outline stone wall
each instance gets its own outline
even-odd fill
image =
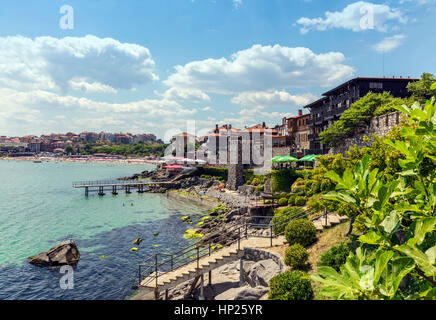
[[[329,154],[336,154],[341,153],[343,154],[350,149],[349,148],[354,146],[363,147],[367,146],[367,143],[364,142],[364,137],[367,136],[370,140],[370,144],[374,140],[372,135],[378,136],[382,136],[387,134],[393,128],[399,125],[402,116],[401,112],[394,112],[389,114],[384,115],[371,119],[370,125],[364,128],[360,128],[353,137],[347,138],[344,143],[337,147],[330,149]]]
[[[291,155],[291,147],[273,147],[272,150],[272,157],[281,156],[287,156]]]
[[[259,261],[272,259],[280,268],[280,270],[284,270],[285,267],[284,262],[280,256],[272,252],[260,249],[254,248],[250,248],[246,247],[244,250],[244,253],[242,258],[243,260],[254,261],[256,262]]]

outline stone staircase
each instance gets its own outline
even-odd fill
[[[199,259],[199,261],[195,260],[185,265],[163,274],[158,272],[157,285],[156,284],[156,273],[154,272],[147,277],[141,283],[139,288],[145,292],[151,292],[155,291],[160,292],[164,291],[209,272],[224,265],[242,258],[245,247],[254,248],[269,248],[271,245],[271,239],[263,238],[250,238],[241,240],[239,244],[235,243],[230,246],[221,249]],[[273,246],[279,246],[286,243],[285,236],[280,236],[272,239]]]
[[[332,226],[342,223],[344,221],[348,220],[348,217],[342,217],[338,215],[335,213],[330,213],[328,214],[327,215],[327,220],[325,215],[322,216],[313,220],[312,221],[318,231],[321,231]]]

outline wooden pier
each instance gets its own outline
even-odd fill
[[[133,190],[137,190],[139,194],[149,191],[149,187],[155,185],[167,185],[172,183],[170,182],[158,182],[131,180],[108,180],[104,181],[87,181],[73,182],[73,188],[85,190],[85,196],[88,197],[90,193],[97,192],[100,197],[106,195],[106,192],[110,192],[113,195],[118,195],[118,191],[123,191],[127,194],[131,194]]]

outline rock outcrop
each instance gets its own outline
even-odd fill
[[[280,267],[271,259],[267,260],[263,260],[252,264],[248,270],[244,270],[245,272],[245,280],[252,288],[259,287],[269,287],[269,281],[275,276],[280,273]]]
[[[80,254],[78,248],[73,240],[69,240],[58,244],[49,250],[41,253],[36,256],[30,258],[29,263],[34,265],[41,266],[53,266],[72,265],[77,264],[80,258]]]
[[[268,293],[269,289],[266,287],[261,287],[253,288],[249,286],[242,286],[244,287],[234,288],[230,289],[220,294],[215,297],[215,300],[259,300]]]

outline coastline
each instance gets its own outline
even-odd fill
[[[68,158],[48,157],[0,157],[0,161],[21,161],[32,162],[36,161],[47,162],[67,162],[72,163],[70,162],[77,163],[102,163],[125,164],[139,164],[156,165],[158,162],[158,160],[147,160],[138,158],[126,159],[103,159],[105,158],[100,159],[96,158],[88,159],[72,159]]]

